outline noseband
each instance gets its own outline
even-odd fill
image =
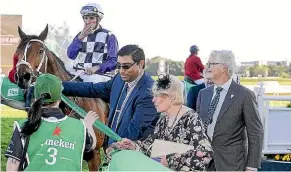
[[[18,73],[18,69],[19,65],[23,65],[22,64],[27,66],[27,67],[33,71],[32,74],[33,77],[36,77],[34,73],[34,69],[32,68],[31,64],[27,62],[27,51],[31,44],[31,42],[38,42],[42,44],[44,47],[44,45],[43,41],[42,41],[38,39],[31,39],[27,44],[24,51],[24,55],[21,60],[17,63],[16,68],[16,69]],[[45,50],[44,50],[40,63],[38,66],[38,67],[35,71],[39,74],[41,73],[40,70],[43,64],[45,64],[45,72],[44,70],[45,74],[47,70],[47,64],[48,58],[45,52]]]

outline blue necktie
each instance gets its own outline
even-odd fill
[[[118,123],[119,123],[121,119],[119,119],[119,118],[121,114],[121,107],[126,97],[128,88],[128,84],[126,83],[124,86],[124,87],[120,95],[117,107],[116,108],[111,125],[111,129],[115,131],[117,134]],[[114,142],[113,140],[109,138],[108,145],[108,146],[112,144]]]
[[[219,87],[216,88],[216,93],[213,99],[212,100],[208,110],[208,115],[205,123],[206,125],[207,126],[212,123],[214,113],[216,109],[217,105],[219,101],[221,90],[222,92],[223,88]]]

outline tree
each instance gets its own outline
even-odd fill
[[[280,74],[280,77],[284,78],[288,78],[289,77],[288,73],[284,72]]]
[[[153,76],[157,76],[158,75],[157,73],[159,65],[159,61],[163,58],[159,56],[157,56],[151,59],[147,59],[146,61],[146,64],[145,71],[149,73],[149,74]]]
[[[287,74],[288,70],[288,67],[277,65],[271,65],[273,66],[268,66],[269,68],[270,76],[286,76],[286,74],[289,75]]]
[[[184,74],[184,70],[183,72],[184,66],[184,62],[182,61],[175,61],[167,59],[166,60],[167,68],[169,65],[169,73],[176,76],[183,76]],[[159,61],[166,58],[164,58],[159,56],[157,56],[149,60],[146,60],[146,66],[145,70],[153,76],[157,76],[159,74],[157,73],[159,66]]]
[[[242,66],[237,69],[237,73],[241,76],[244,76],[249,77],[250,75],[249,67]]]
[[[48,36],[45,42],[49,49],[57,55],[62,61],[66,63],[70,62],[69,58],[67,56],[67,49],[70,44],[72,40],[72,36],[71,38],[69,27],[65,20],[61,26],[55,25],[49,25],[49,31]]]
[[[249,68],[250,75],[251,77],[256,76],[262,76],[267,77],[268,75],[268,70],[269,70],[268,66],[265,65],[261,66],[256,65],[258,66],[253,66]]]
[[[183,76],[184,74],[184,62],[180,61],[167,60],[167,63],[169,63],[169,73],[176,76]]]

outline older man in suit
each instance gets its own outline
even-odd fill
[[[109,121],[108,125],[120,136],[124,138],[128,138],[132,140],[135,140],[143,138],[153,131],[155,122],[158,118],[158,114],[152,101],[153,96],[150,90],[154,82],[150,75],[144,72],[145,62],[145,55],[143,50],[136,45],[126,45],[119,50],[118,55],[118,61],[116,66],[119,72],[114,78],[107,82],[95,83],[83,83],[63,82],[64,89],[63,93],[68,96],[74,96],[96,98],[101,98],[110,103]],[[114,142],[111,138],[105,146],[106,147],[109,145]]]
[[[263,140],[263,126],[258,112],[256,99],[254,93],[245,87],[234,82],[231,77],[235,68],[235,55],[230,51],[223,50],[219,51],[213,51],[209,57],[205,76],[213,81],[214,85],[204,89],[199,92],[197,103],[197,110],[207,129],[207,133],[211,140],[214,153],[214,162],[216,170],[221,171],[256,171],[260,164]]]

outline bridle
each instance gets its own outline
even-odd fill
[[[31,64],[27,62],[27,51],[31,44],[31,42],[38,42],[42,44],[43,46],[45,45],[44,42],[38,39],[31,39],[26,45],[24,52],[24,55],[21,60],[17,63],[16,67],[17,73],[18,71],[18,66],[21,65],[25,65],[30,69],[33,71],[32,73],[32,77],[37,77],[34,72],[37,72],[39,74],[41,74],[40,70],[43,64],[45,65],[45,71],[44,71],[46,74],[47,70],[47,64],[48,58],[45,52],[45,49],[41,58],[40,64],[39,64],[37,69],[34,71],[34,70],[31,65]]]

